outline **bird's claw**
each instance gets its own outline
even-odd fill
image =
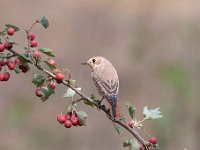
[[[98,104],[97,108],[98,110],[103,109],[103,106],[106,107],[104,106],[106,105],[101,105],[102,100],[95,100]]]

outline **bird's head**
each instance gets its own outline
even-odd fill
[[[81,64],[84,65],[88,65],[93,69],[97,68],[98,67],[104,67],[104,66],[106,63],[107,61],[108,63],[107,59],[101,56],[96,56],[89,59],[89,60]]]

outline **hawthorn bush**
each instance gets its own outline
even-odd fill
[[[65,68],[63,69],[57,67],[56,62],[53,58],[55,57],[52,49],[40,47],[36,38],[36,35],[31,31],[34,26],[40,23],[44,28],[48,28],[49,22],[47,18],[43,17],[34,22],[29,29],[21,29],[14,25],[6,24],[4,29],[0,30],[0,81],[2,82],[9,81],[11,76],[10,72],[15,72],[16,74],[25,73],[30,70],[30,65],[35,66],[37,69],[46,74],[46,76],[39,74],[34,74],[32,82],[35,86],[35,95],[41,99],[44,103],[52,94],[56,94],[54,90],[58,85],[58,84],[62,84],[68,87],[67,91],[64,95],[65,98],[72,98],[72,103],[68,107],[65,113],[58,114],[57,119],[58,123],[62,124],[65,128],[70,128],[73,126],[78,126],[80,127],[86,125],[87,114],[83,111],[77,110],[77,106],[79,102],[83,102],[87,105],[92,107],[96,107],[100,110],[107,114],[108,118],[112,121],[116,130],[120,134],[122,134],[122,130],[123,128],[132,134],[133,136],[132,138],[128,139],[123,143],[123,147],[127,147],[131,150],[143,150],[158,149],[157,138],[146,135],[146,137],[142,137],[138,132],[138,130],[142,130],[144,127],[143,125],[144,121],[149,120],[157,119],[162,117],[161,113],[158,108],[154,109],[149,109],[145,106],[142,113],[144,117],[140,120],[135,117],[135,113],[136,109],[133,105],[126,102],[127,107],[130,117],[128,123],[125,118],[117,119],[113,118],[110,114],[106,106],[100,104],[99,100],[95,98],[93,94],[89,97],[82,93],[80,88],[75,85],[75,80],[71,78],[71,74],[69,70]],[[15,32],[24,32],[24,36],[27,40],[27,45],[25,45],[23,51],[17,51],[16,46],[20,44],[12,40],[12,37],[15,36]],[[75,100],[73,98],[74,94],[78,94],[80,98]]]

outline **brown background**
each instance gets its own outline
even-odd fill
[[[128,101],[135,105],[137,110],[136,118],[142,119],[141,111],[145,105],[154,108],[159,106],[164,115],[163,119],[145,122],[145,128],[150,135],[158,137],[159,146],[161,150],[184,149],[192,150],[200,148],[199,142],[200,134],[199,130],[200,116],[199,101],[200,73],[199,69],[200,59],[200,20],[200,3],[196,0],[179,0],[175,1],[165,0],[76,0],[72,1],[64,0],[53,1],[45,0],[41,1],[19,0],[14,1],[8,0],[0,0],[0,23],[2,27],[6,23],[14,24],[22,28],[27,28],[31,25],[33,21],[45,15],[50,20],[50,27],[46,30],[39,26],[35,27],[34,31],[40,46],[55,49],[56,60],[60,67],[69,67],[72,73],[72,77],[77,80],[77,85],[81,87],[83,92],[89,95],[96,92],[90,76],[90,71],[88,67],[81,66],[80,63],[95,55],[101,55],[107,57],[116,66],[120,79],[120,103],[122,107],[124,115],[128,118],[125,101]],[[56,89],[56,95],[53,95],[47,102],[43,103],[34,95],[35,86],[30,82],[33,74],[39,72],[34,69],[26,74],[16,75],[12,73],[10,81],[5,83],[0,83],[0,150],[59,150],[63,149],[78,150],[121,150],[123,141],[132,136],[125,132],[122,136],[118,136],[113,127],[111,122],[106,118],[104,113],[99,112],[95,109],[83,105],[79,105],[79,109],[86,111],[89,115],[86,127],[66,129],[56,122],[56,117],[61,111],[65,110],[70,101],[61,97],[67,88],[60,86]],[[25,35],[22,33],[17,33],[14,39],[25,45]],[[16,48],[21,51],[20,47]]]

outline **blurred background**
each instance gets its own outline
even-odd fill
[[[61,68],[68,67],[71,71],[73,78],[77,80],[77,85],[82,87],[82,91],[88,95],[92,93],[97,95],[96,90],[90,77],[90,71],[89,67],[79,65],[92,56],[101,55],[109,59],[116,66],[120,80],[120,103],[125,117],[128,118],[125,102],[127,101],[135,105],[137,109],[136,116],[138,119],[142,119],[142,109],[146,105],[150,108],[160,107],[164,117],[154,121],[148,121],[144,124],[147,131],[151,136],[157,136],[160,149],[164,150],[181,149],[187,148],[189,150],[199,149],[200,145],[199,141],[200,135],[199,125],[200,123],[200,111],[199,107],[200,87],[200,40],[200,2],[196,0],[179,0],[175,1],[163,0],[122,0],[87,0],[69,1],[65,0],[51,1],[45,0],[41,1],[19,0],[14,1],[8,0],[0,0],[1,27],[7,23],[13,24],[23,29],[29,28],[32,22],[45,15],[51,23],[47,31],[39,25],[33,29],[40,46],[54,49],[57,63]],[[44,103],[34,95],[35,87],[31,82],[34,73],[38,73],[37,69],[33,69],[25,74],[16,75],[12,73],[9,82],[0,83],[0,150],[59,150],[63,149],[76,150],[121,150],[123,141],[131,137],[129,133],[125,132],[119,137],[113,127],[112,123],[108,120],[103,112],[99,112],[96,108],[91,108],[82,104],[78,105],[78,109],[86,111],[88,114],[87,126],[83,127],[75,127],[67,129],[57,123],[56,118],[60,112],[65,111],[70,101],[61,97],[66,90],[66,87],[60,85],[56,90],[56,94],[50,97],[50,99]],[[23,33],[17,32],[13,38],[24,45],[26,37]]]

